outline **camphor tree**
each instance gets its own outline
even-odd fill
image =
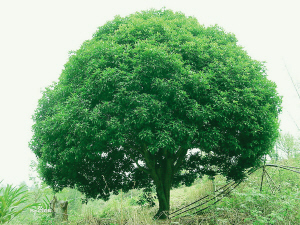
[[[79,50],[72,53],[58,81],[44,91],[34,115],[33,136],[30,145],[39,160],[39,171],[46,183],[56,190],[69,186],[77,186],[87,197],[107,199],[111,193],[155,185],[159,203],[158,218],[165,218],[170,208],[170,188],[179,184],[190,185],[198,176],[222,174],[229,179],[239,180],[245,177],[247,169],[259,165],[263,156],[273,147],[278,134],[278,115],[280,111],[281,100],[276,91],[276,85],[267,79],[263,63],[251,59],[239,44],[234,35],[224,32],[219,26],[205,27],[199,24],[196,19],[170,10],[150,10],[133,14],[123,18],[118,16],[98,29],[91,40],[84,42]]]

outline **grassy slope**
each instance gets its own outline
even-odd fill
[[[137,204],[139,197],[142,193],[140,190],[133,190],[127,193],[122,193],[117,196],[113,195],[109,201],[105,202],[101,200],[89,201],[88,204],[81,204],[81,194],[75,190],[70,189],[66,189],[57,195],[60,200],[67,200],[70,202],[68,207],[69,217],[69,224],[148,224],[191,224],[296,224],[300,224],[300,174],[274,168],[267,168],[268,173],[272,178],[275,184],[280,187],[280,191],[274,189],[274,185],[267,181],[266,176],[264,179],[263,190],[260,192],[262,169],[258,170],[239,186],[228,196],[224,198],[214,206],[204,211],[203,215],[190,215],[195,211],[190,211],[184,214],[189,216],[173,218],[172,221],[153,221],[152,218],[156,212],[156,207],[151,208],[146,206],[142,207]],[[213,188],[218,188],[226,183],[224,178],[217,176],[214,183],[206,177],[197,181],[190,187],[183,186],[171,191],[171,211],[174,211],[208,194],[213,194]],[[12,224],[61,224],[50,217],[50,214],[42,213],[33,213],[28,210],[12,221]],[[32,201],[40,201],[47,196],[51,199],[53,195],[48,188],[40,189],[31,190],[32,197]],[[293,159],[277,162],[277,164],[300,167],[300,157]]]

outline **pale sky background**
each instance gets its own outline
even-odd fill
[[[253,59],[267,62],[269,79],[275,81],[278,87],[278,91],[283,97],[284,113],[280,116],[282,130],[299,136],[300,120],[300,100],[288,74],[286,66],[300,93],[300,3],[296,0],[188,0],[181,1],[171,0],[160,1],[156,0],[108,0],[103,1],[88,0],[0,0],[0,146],[0,182],[18,184],[23,181],[29,182],[29,163],[36,158],[29,148],[28,143],[32,137],[31,127],[33,123],[31,119],[43,89],[54,81],[57,81],[64,66],[68,59],[68,51],[77,50],[85,40],[90,39],[97,28],[118,15],[125,16],[135,12],[152,8],[159,9],[165,7],[174,11],[181,11],[187,15],[196,17],[200,24],[207,26],[217,24],[227,31],[235,34],[240,43]]]

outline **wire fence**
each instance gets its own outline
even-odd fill
[[[189,216],[202,214],[205,210],[213,206],[227,196],[245,180],[241,180],[243,181],[235,182],[233,181],[226,184],[214,191],[213,195],[209,194],[204,196],[197,200],[175,211],[168,214],[168,218],[171,219],[177,217],[185,217]],[[287,170],[293,172],[300,174],[300,168],[298,167],[271,164],[267,164],[249,172],[248,171],[248,176],[250,175],[259,169],[263,168],[262,180],[261,185],[261,189],[262,191],[263,178],[266,177],[272,192],[273,194],[276,190],[280,190],[278,185],[277,187],[275,183],[269,174],[266,169],[266,167],[274,167]]]
[[[230,182],[213,191],[213,194],[208,194],[200,198],[193,202],[188,204],[183,207],[176,210],[170,213],[166,212],[161,212],[161,214],[157,216],[157,218],[161,217],[164,213],[168,219],[181,218],[196,215],[200,215],[206,210],[210,208],[215,205],[222,200],[227,196],[235,189],[245,180],[242,180],[237,182],[233,181]],[[268,182],[271,193],[275,193],[276,190],[280,191],[280,187],[276,185],[276,184],[267,171],[265,167],[273,167],[290,171],[296,173],[300,174],[300,168],[291,166],[271,164],[266,164],[254,170],[250,170],[247,172],[248,176],[249,176],[259,169],[263,169],[262,175],[261,186],[260,190],[262,190],[264,176]],[[60,214],[62,213],[56,212],[54,214]],[[106,220],[108,218],[101,218]]]

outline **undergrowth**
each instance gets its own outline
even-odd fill
[[[158,203],[154,196],[154,191],[149,190],[145,191],[135,189],[126,193],[120,192],[119,195],[112,195],[108,201],[96,200],[89,200],[86,204],[82,203],[83,196],[78,190],[67,188],[56,194],[57,198],[69,202],[68,209],[68,224],[80,225],[89,224],[93,225],[100,224],[118,225],[127,224],[133,225],[168,224],[260,224],[300,224],[300,174],[277,168],[265,168],[271,179],[264,175],[263,185],[261,185],[262,173],[262,169],[257,170],[235,189],[227,195],[216,196],[213,191],[219,188],[226,184],[225,178],[217,175],[213,181],[207,177],[196,181],[191,187],[181,186],[171,191],[171,213],[209,194],[211,199],[219,201],[199,214],[192,214],[207,205],[199,207],[175,217],[171,220],[159,221],[152,219],[157,211]],[[42,213],[31,209],[27,209],[16,217],[10,224],[30,224],[28,225],[64,224],[52,218],[51,213]],[[47,186],[37,187],[29,189],[27,195],[30,200],[27,204],[42,203],[34,209],[48,207],[54,193]],[[300,157],[274,162],[269,163],[299,167],[300,163]]]

